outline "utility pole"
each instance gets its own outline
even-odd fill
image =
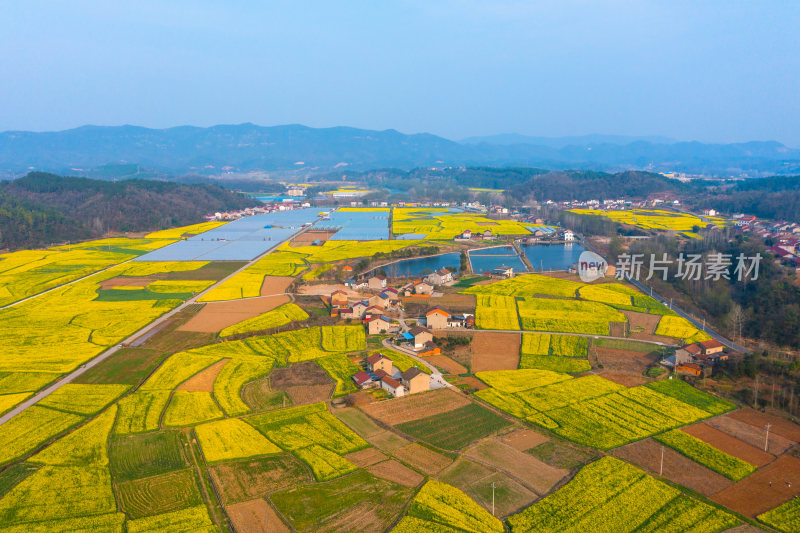
[[[766,426],[766,431],[765,440],[764,451],[766,452],[768,448],[768,445],[769,431],[771,427],[771,424],[767,423]]]
[[[660,469],[659,475],[662,476],[663,476],[663,472],[664,452],[664,447],[662,444],[661,448],[661,452]]]
[[[496,515],[495,514],[495,482],[492,482],[492,516]]]

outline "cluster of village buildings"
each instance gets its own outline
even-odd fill
[[[415,367],[411,367],[404,371],[400,371],[394,364],[392,360],[379,352],[375,352],[363,361],[363,369],[351,377],[354,383],[361,389],[381,388],[393,396],[400,397],[426,391],[431,389],[431,375],[426,373]]]
[[[286,211],[308,207],[310,207],[310,203],[306,202],[300,203],[301,202],[278,203],[273,203],[275,202],[255,207],[249,207],[244,209],[221,212],[217,212],[205,215],[204,218],[207,222],[214,221],[231,221],[240,219],[245,217],[262,214]]]
[[[679,374],[689,375],[703,377],[711,374],[715,365],[721,361],[726,360],[730,357],[725,351],[725,346],[720,342],[714,339],[710,339],[705,341],[690,344],[676,350],[675,354],[668,357],[661,362],[661,364],[670,368]]]

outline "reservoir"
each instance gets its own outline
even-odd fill
[[[404,259],[383,267],[389,277],[403,277],[420,276],[424,272],[429,273],[447,267],[451,267],[458,271],[460,264],[460,253],[455,252],[434,256]]]

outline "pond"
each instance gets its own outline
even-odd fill
[[[473,272],[480,273],[488,271],[501,266],[513,267],[515,272],[527,272],[527,268],[522,260],[511,245],[473,250],[469,252],[469,256]]]
[[[455,252],[434,256],[404,259],[383,267],[388,277],[405,277],[420,276],[424,272],[429,273],[447,267],[451,267],[458,270],[460,263],[460,253]]]
[[[568,243],[566,244],[541,244],[521,245],[522,252],[534,267],[534,271],[565,270],[569,269],[573,264],[577,262],[580,254],[586,250],[578,243]]]

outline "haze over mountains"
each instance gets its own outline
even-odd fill
[[[430,134],[406,134],[393,130],[376,131],[346,127],[318,128],[296,125],[265,127],[247,123],[236,125],[222,125],[205,128],[186,126],[163,129],[152,129],[128,125],[115,127],[87,126],[56,132],[7,131],[0,134],[0,176],[9,178],[34,170],[79,174],[104,165],[133,164],[152,171],[171,174],[219,174],[225,171],[283,171],[328,172],[335,169],[411,168],[437,166],[505,166],[616,171],[630,169],[642,169],[728,176],[757,176],[798,173],[800,169],[800,151],[774,141],[725,144],[707,144],[696,142],[676,142],[662,137],[629,137],[600,135],[554,138],[530,137],[513,134],[471,138],[458,142]]]

